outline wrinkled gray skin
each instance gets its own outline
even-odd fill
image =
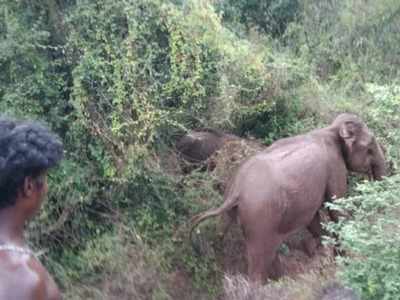
[[[222,147],[224,143],[227,139],[231,139],[238,138],[232,135],[225,134],[216,130],[210,129],[204,129],[200,131],[192,131],[180,138],[176,144],[176,148],[183,158],[192,163],[197,163],[202,162],[209,158],[212,154]]]
[[[198,215],[192,219],[191,236],[195,227],[207,218],[223,214],[229,217],[231,221],[238,217],[244,234],[247,252],[248,274],[252,281],[261,282],[271,267],[277,268],[276,252],[280,244],[291,235],[302,228],[307,227],[318,239],[321,229],[318,211],[325,201],[330,201],[344,196],[347,190],[347,176],[348,170],[356,172],[369,174],[371,178],[380,180],[386,173],[385,160],[382,150],[374,136],[360,118],[351,114],[340,114],[331,125],[325,128],[315,130],[307,134],[279,140],[263,151],[251,157],[241,165],[231,181],[230,185],[225,192],[223,205],[218,208],[209,210]],[[336,221],[337,217],[333,212],[329,212],[330,218]]]

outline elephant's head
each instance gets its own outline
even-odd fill
[[[333,127],[338,133],[347,167],[351,171],[369,174],[374,180],[379,180],[386,175],[386,164],[383,150],[373,134],[368,128],[366,124],[358,117],[352,114],[342,114],[337,117],[333,123]]]

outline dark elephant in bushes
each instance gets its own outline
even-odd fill
[[[244,234],[247,252],[248,272],[251,281],[261,281],[274,262],[279,245],[292,234],[305,227],[318,237],[320,233],[320,223],[318,210],[322,207],[324,201],[331,201],[344,196],[347,190],[347,172],[351,171],[368,174],[374,179],[381,179],[386,173],[385,159],[382,149],[372,133],[364,122],[358,116],[351,114],[340,114],[330,126],[312,131],[306,134],[279,140],[261,152],[249,158],[239,167],[224,194],[224,202],[221,207],[204,212],[192,218],[191,236],[195,227],[201,222],[210,217],[225,214],[231,221],[238,217]],[[337,220],[335,214],[331,210],[330,219]]]
[[[207,129],[209,128],[195,131],[192,131],[180,138],[176,144],[176,148],[181,155],[186,160],[192,163],[198,163],[202,162],[206,160],[214,153],[223,146],[224,143],[228,140],[238,138],[233,135],[226,134],[214,129]]]

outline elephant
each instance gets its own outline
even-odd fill
[[[318,239],[321,232],[321,226],[319,218],[319,210],[325,201],[333,201],[338,198],[344,197],[347,190],[347,177],[348,171],[356,172],[370,175],[372,179],[379,180],[386,175],[386,163],[384,154],[376,138],[359,116],[348,113],[342,113],[327,127],[317,129],[305,134],[278,140],[262,151],[250,157],[239,166],[224,194],[224,202],[220,207],[211,209],[197,215],[191,219],[190,238],[191,240],[195,227],[208,218],[223,214],[228,219],[227,228],[238,217],[245,240],[248,275],[251,282],[262,282],[269,269],[277,268],[276,252],[281,243],[291,235],[306,227]],[[329,217],[336,222],[338,218],[334,211],[329,211]]]
[[[223,146],[224,142],[225,142],[229,139],[239,139],[236,136],[228,134],[223,133],[217,130],[213,129],[206,128],[201,130],[196,131],[192,131],[180,138],[176,144],[176,148],[183,158],[188,161],[192,163],[198,163],[202,162],[206,160],[214,153]]]

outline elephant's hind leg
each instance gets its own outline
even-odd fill
[[[256,282],[262,283],[266,276],[266,274],[271,274],[271,268],[279,262],[276,261],[277,257],[277,249],[282,240],[278,235],[268,235],[264,234],[256,235],[249,238],[246,237],[247,256],[248,266],[248,275],[251,281]]]
[[[283,276],[284,275],[284,271],[278,254],[276,254],[271,266],[268,270],[269,274],[268,272],[267,277],[273,280],[277,280]]]
[[[227,233],[227,232],[232,225],[236,222],[237,218],[237,207],[233,207],[233,208],[224,213],[223,212],[221,223],[218,234],[219,238],[223,239]]]

